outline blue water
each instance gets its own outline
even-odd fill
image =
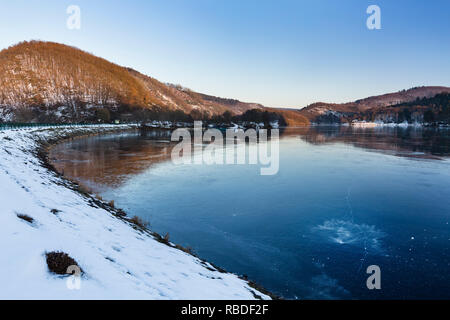
[[[151,229],[162,234],[169,233],[171,241],[190,247],[201,257],[234,273],[245,275],[276,294],[289,299],[375,299],[450,298],[450,140],[448,131],[435,132],[418,129],[375,129],[353,130],[349,128],[311,128],[286,132],[280,139],[280,170],[276,176],[261,176],[258,165],[175,165],[166,157],[170,146],[164,133],[158,136],[136,133],[118,134],[73,141],[60,146],[55,152],[65,173],[87,183],[106,199],[114,199],[117,206],[150,222]],[[381,290],[368,290],[366,268],[377,264],[381,270]],[[167,154],[158,159],[157,154]]]

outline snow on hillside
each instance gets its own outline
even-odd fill
[[[114,126],[86,126],[40,129],[0,130],[0,240],[2,251],[0,258],[0,299],[253,299],[258,296],[266,299],[270,298],[254,289],[245,281],[232,274],[219,272],[209,264],[184,252],[157,241],[149,234],[133,228],[128,222],[89,202],[89,198],[66,187],[66,182],[50,170],[44,167],[36,154],[39,142],[51,139],[56,135],[71,134],[82,131],[96,133],[109,130]],[[84,272],[79,290],[69,290],[66,284],[68,276],[59,276],[49,272],[45,253],[54,251],[65,252],[75,259]],[[21,219],[17,215],[25,215],[33,219],[32,223]]]

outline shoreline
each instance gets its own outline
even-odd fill
[[[341,123],[310,123],[308,127],[324,127],[328,126],[335,127],[342,127],[365,128],[405,128],[403,129],[410,128],[417,128],[446,129],[450,128],[450,125],[447,124],[435,125],[424,123],[392,123],[370,122],[356,122],[352,123],[345,122]]]
[[[98,126],[81,126],[77,128],[57,127],[59,128],[41,128],[14,130],[9,131],[22,131],[26,134],[39,132],[44,134],[34,136],[35,147],[28,151],[33,154],[41,168],[51,173],[57,179],[50,179],[54,186],[62,187],[78,194],[83,198],[84,205],[107,212],[111,216],[121,221],[121,223],[139,234],[164,246],[171,250],[175,250],[182,255],[187,255],[206,272],[213,273],[221,276],[211,276],[210,280],[228,278],[234,278],[232,282],[241,282],[244,289],[252,295],[243,299],[276,299],[279,298],[253,282],[243,278],[243,277],[229,273],[222,269],[198,257],[187,249],[173,243],[144,226],[137,223],[122,210],[117,208],[103,201],[98,199],[93,195],[80,189],[80,184],[75,181],[70,181],[59,173],[54,167],[48,157],[50,149],[60,143],[71,140],[84,138],[90,136],[139,129],[136,125],[102,125]],[[228,294],[222,297],[215,296],[216,299],[242,299],[234,296],[227,298]],[[182,297],[182,299],[196,299],[195,294]],[[201,299],[210,299],[215,297],[206,296],[202,296]],[[4,134],[3,139],[7,140],[12,138]],[[9,130],[0,130],[1,135]],[[168,299],[176,299],[181,297],[168,297]]]
[[[168,241],[160,234],[151,230],[148,227],[139,225],[132,221],[133,217],[129,216],[124,210],[111,206],[108,202],[98,199],[96,195],[90,192],[85,193],[77,187],[79,186],[83,186],[80,182],[69,179],[59,172],[54,166],[48,156],[52,148],[61,143],[78,139],[82,139],[105,134],[117,133],[135,130],[142,130],[139,126],[132,125],[130,128],[122,128],[109,130],[97,133],[80,134],[76,134],[72,136],[59,138],[49,143],[49,146],[41,146],[38,151],[39,157],[45,166],[59,176],[74,186],[75,190],[85,195],[88,195],[97,205],[101,205],[106,210],[120,218],[152,236],[159,242],[164,244],[172,248],[175,248],[189,254],[205,263],[208,263],[221,273],[231,273],[227,271],[211,262],[208,262],[195,254],[190,248],[186,248]],[[280,299],[280,298],[253,281],[247,279],[246,277],[237,275],[241,279],[248,282],[251,287],[267,295],[273,299]],[[172,128],[158,128],[156,127],[152,130],[175,130]]]

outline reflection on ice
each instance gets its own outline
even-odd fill
[[[323,274],[316,276],[311,279],[311,294],[306,298],[310,299],[314,299],[329,300],[347,298],[351,295],[345,288],[340,285],[336,279],[332,278],[327,275],[323,273]]]

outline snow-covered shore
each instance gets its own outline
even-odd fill
[[[46,167],[38,155],[42,145],[70,136],[102,133],[113,130],[130,128],[126,125],[116,126],[97,126],[46,128],[34,128],[15,130],[0,130],[0,241],[1,245],[0,268],[0,299],[241,299],[270,298],[235,275],[219,271],[210,264],[182,251],[157,241],[150,233],[132,227],[130,223],[112,213],[89,196],[70,188],[70,183]],[[55,251],[65,252],[75,259],[84,272],[79,290],[71,290],[66,286],[67,276],[59,276],[49,272],[45,253]],[[21,219],[20,214],[32,218],[32,223]]]

